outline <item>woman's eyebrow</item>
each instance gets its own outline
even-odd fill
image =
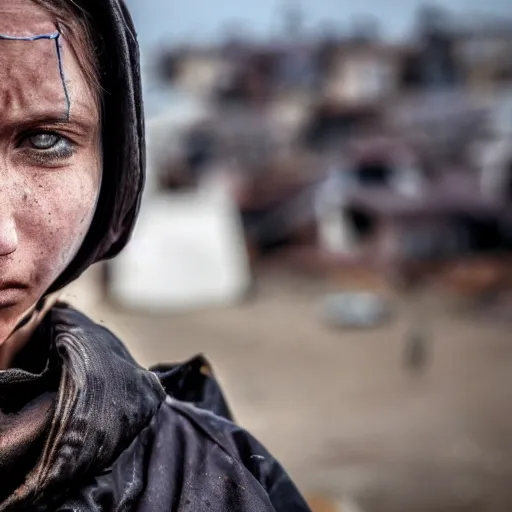
[[[20,118],[9,121],[5,120],[1,123],[0,132],[14,130],[24,130],[40,126],[65,127],[73,128],[74,127],[83,132],[90,132],[92,127],[96,126],[98,122],[97,116],[89,115],[90,109],[74,109],[72,115],[68,117],[67,112],[60,110],[55,110],[41,111],[30,113],[26,113]]]

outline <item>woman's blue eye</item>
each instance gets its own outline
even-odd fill
[[[58,143],[63,141],[63,138],[53,133],[43,132],[36,134],[29,137],[28,140],[32,148],[39,150],[48,150],[54,148]]]
[[[76,150],[76,145],[68,138],[55,132],[49,131],[40,131],[27,134],[20,144],[24,150],[26,155],[32,160],[42,164],[50,164],[66,161],[74,155]]]

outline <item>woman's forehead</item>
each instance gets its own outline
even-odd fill
[[[55,25],[51,18],[50,14],[30,0],[0,0],[0,34],[15,36],[26,37],[44,33],[48,33],[56,30]]]
[[[30,117],[37,118],[60,112],[59,117],[68,117],[73,102],[73,110],[91,108],[92,97],[71,49],[59,34],[49,15],[33,3],[21,0],[20,5],[26,7],[26,19],[21,20],[20,14],[24,9],[7,7],[12,0],[0,0],[0,100],[1,124],[23,122]]]
[[[54,45],[52,41],[43,40],[35,42],[19,41],[6,41],[0,39],[0,63],[1,75],[0,86],[0,110],[2,114],[2,123],[8,121],[19,122],[30,115],[35,115],[37,110],[45,110],[52,106],[59,106],[64,113],[66,109],[65,96],[60,78]]]

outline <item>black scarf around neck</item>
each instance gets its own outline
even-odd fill
[[[13,369],[0,372],[0,482],[0,503],[4,502],[12,493],[22,485],[26,477],[35,466],[42,452],[55,409],[55,399],[59,385],[60,373],[60,366],[56,352],[50,346],[51,335],[47,325],[42,323],[34,330],[31,340],[16,357],[13,363]]]
[[[119,454],[148,423],[164,399],[165,393],[156,375],[139,367],[121,343],[107,330],[97,325],[75,310],[59,304],[50,311],[30,342],[40,344],[39,350],[30,349],[32,355],[29,370],[15,369],[0,372],[0,410],[2,429],[2,438],[11,439],[13,443],[0,443],[0,474],[10,474],[9,483],[11,489],[0,494],[0,511],[18,510],[20,506],[32,511],[43,510],[51,503],[56,503],[69,492],[73,485],[109,466]]]

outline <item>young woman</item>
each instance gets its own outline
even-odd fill
[[[144,175],[144,137],[137,44],[134,29],[123,3],[117,0],[0,0],[0,511],[197,511],[284,512],[309,510],[283,469],[255,439],[229,421],[229,412],[205,362],[199,358],[181,366],[146,371],[136,364],[120,341],[103,328],[55,299],[58,291],[96,261],[115,256],[127,242],[137,214]]]

